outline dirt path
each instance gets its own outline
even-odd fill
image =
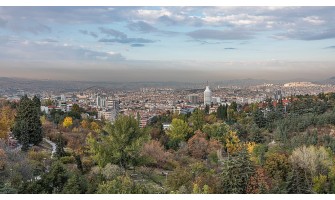
[[[56,151],[56,144],[53,142],[45,138],[43,138],[43,140],[52,146],[52,151],[51,158],[53,158],[53,156]]]

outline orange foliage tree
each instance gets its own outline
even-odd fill
[[[250,177],[249,182],[247,186],[247,193],[252,194],[256,194],[267,193],[270,189],[271,185],[271,181],[269,177],[267,176],[265,171],[263,168],[259,167],[258,167],[254,175]]]
[[[199,131],[196,131],[194,136],[191,137],[188,141],[188,150],[191,156],[200,159],[204,158],[207,154],[208,142],[206,139],[206,134],[205,134],[198,130]]]
[[[149,161],[153,163],[159,167],[163,168],[169,159],[171,155],[171,154],[165,151],[163,145],[158,141],[154,140],[150,140],[150,141],[144,144],[142,149],[141,151],[141,155],[149,159]]]

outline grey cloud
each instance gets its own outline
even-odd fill
[[[86,30],[79,30],[79,32],[85,35],[87,35],[91,36],[95,38],[98,38],[98,34],[97,34],[94,32],[90,31],[90,32]]]
[[[125,38],[117,39],[119,38],[112,39],[108,39],[102,38],[104,39],[100,39],[99,42],[104,42],[108,43],[110,42],[121,43],[125,44],[126,43],[153,43],[156,41],[142,38]]]
[[[233,48],[230,47],[226,48],[223,49],[227,50],[236,50],[236,48]]]
[[[213,45],[227,43],[231,43],[229,42],[217,41],[213,42],[207,41],[206,40],[192,39],[193,40],[188,40],[185,42],[196,42],[201,44],[202,45]]]
[[[176,25],[178,23],[177,21],[172,19],[169,17],[165,15],[158,18],[159,23],[160,22],[170,26],[172,25]]]
[[[142,21],[138,21],[138,22],[129,23],[127,26],[130,30],[134,31],[138,31],[144,33],[155,32],[159,31],[158,29],[147,23]]]
[[[137,22],[133,22],[128,24],[127,26],[129,30],[136,31],[142,33],[156,33],[164,35],[171,35],[178,34],[178,32],[172,31],[167,31],[158,29],[155,27],[143,21],[139,21]]]
[[[100,29],[101,33],[105,34],[105,35],[117,38],[124,39],[122,38],[127,38],[127,35],[124,33],[113,29],[109,29],[102,27],[98,28]]]
[[[30,22],[26,21],[22,21],[24,22],[10,22],[6,25],[6,29],[7,28],[15,32],[28,32],[36,35],[42,33],[51,33],[51,31],[52,31],[50,27],[39,23]]]
[[[195,39],[205,39],[224,40],[237,40],[248,39],[252,38],[252,34],[246,31],[236,30],[219,30],[205,29],[201,29],[199,30],[198,30],[187,33],[187,35]]]
[[[335,49],[335,46],[327,46],[329,47],[325,47],[325,49]]]
[[[131,44],[131,47],[144,47],[146,45],[142,44]]]
[[[335,38],[335,27],[334,29],[330,29],[314,31],[303,31],[305,30],[292,31],[285,33],[279,34],[272,36],[273,38],[278,39],[289,39],[304,40],[308,41],[313,40],[317,40],[330,39]]]
[[[23,26],[33,21],[43,24],[49,24],[50,22],[72,24],[80,24],[84,23],[101,25],[108,24],[115,22],[128,22],[135,19],[139,21],[150,21],[150,24],[136,24],[141,26],[133,29],[145,33],[149,31],[156,31],[155,24],[160,23],[168,25],[182,25],[198,27],[204,26],[209,27],[225,27],[238,28],[247,27],[249,31],[286,30],[290,29],[300,30],[312,25],[302,19],[311,16],[315,16],[324,21],[328,27],[334,27],[333,19],[335,18],[334,7],[286,7],[282,8],[262,7],[216,7],[163,7],[159,8],[145,7],[4,7],[1,9],[2,21],[0,17],[0,27],[6,25],[13,24],[28,16],[30,21],[24,20]],[[162,11],[152,14],[144,15],[138,10],[157,11]],[[34,31],[29,28],[28,32]],[[315,27],[322,27],[320,24]],[[27,27],[23,29],[27,32]],[[121,33],[118,37],[122,37]],[[95,35],[91,34],[92,38]]]
[[[152,43],[156,41],[148,39],[140,38],[128,38],[127,34],[124,33],[113,29],[109,29],[102,27],[99,28],[101,32],[110,37],[115,37],[111,39],[109,38],[103,38],[98,40],[98,42],[113,43],[124,43],[122,44],[131,43]]]

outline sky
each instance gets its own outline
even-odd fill
[[[190,81],[197,82],[252,78],[274,80],[303,78],[313,80],[324,79],[335,76],[335,7],[222,7],[216,6],[198,7],[185,7],[177,6],[171,7],[153,6],[140,7],[124,6],[112,7],[108,6],[98,7],[38,7],[0,7],[0,77],[19,77],[39,79],[106,81]]]

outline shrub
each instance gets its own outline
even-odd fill
[[[70,164],[71,162],[71,164],[75,163],[75,158],[72,156],[63,156],[65,157],[61,157],[60,160],[63,164]]]

